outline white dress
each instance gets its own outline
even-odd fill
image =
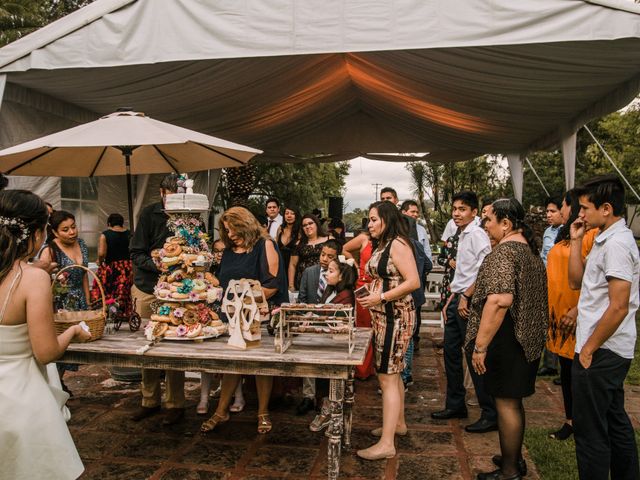
[[[2,325],[5,310],[11,293],[9,294],[0,313],[0,480],[75,479],[80,476],[84,468],[64,419],[62,409],[69,395],[51,384],[48,375],[47,369],[34,358],[28,334],[27,324],[11,325]],[[18,277],[17,275],[9,291],[11,292]]]

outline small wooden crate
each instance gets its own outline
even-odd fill
[[[284,353],[292,344],[295,335],[323,335],[347,340],[349,354],[353,353],[355,327],[354,310],[352,306],[339,304],[295,304],[285,303],[280,306],[280,320],[276,329],[274,345],[277,353]]]

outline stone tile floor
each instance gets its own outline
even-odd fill
[[[77,373],[67,373],[65,381],[75,394],[69,403],[72,413],[70,429],[86,467],[82,480],[148,479],[153,480],[266,480],[287,478],[304,479],[326,479],[327,441],[323,434],[310,432],[307,427],[313,416],[312,412],[302,417],[295,415],[295,403],[272,402],[273,432],[264,436],[256,434],[256,396],[247,392],[247,408],[207,437],[199,434],[199,427],[205,417],[196,415],[195,406],[199,398],[199,380],[187,380],[187,414],[182,424],[163,428],[160,415],[137,423],[128,419],[141,400],[138,385],[112,380],[107,369],[94,366],[82,366]],[[469,407],[469,420],[433,421],[429,414],[443,405],[445,382],[441,352],[433,348],[434,340],[442,336],[442,329],[423,327],[421,349],[415,356],[414,375],[415,385],[408,391],[406,411],[410,434],[397,438],[397,457],[385,461],[369,462],[359,459],[355,454],[356,449],[367,447],[375,440],[368,432],[381,423],[381,403],[376,380],[356,381],[356,401],[354,409],[353,449],[342,454],[340,479],[473,479],[478,472],[492,469],[491,456],[499,452],[497,433],[467,434],[462,427],[478,418],[478,407]],[[527,424],[551,428],[561,426],[563,417],[560,389],[547,380],[538,380],[536,395],[526,400]],[[640,425],[640,388],[628,391],[627,408],[636,425]],[[531,459],[525,451],[529,469],[528,479],[540,478]]]

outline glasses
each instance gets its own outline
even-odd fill
[[[224,249],[214,249],[213,252],[215,254],[219,254],[223,253]]]
[[[309,227],[315,225],[315,223],[313,222],[309,223],[302,224],[302,225],[304,228]]]

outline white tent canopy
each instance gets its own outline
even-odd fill
[[[424,158],[434,161],[461,161],[486,153],[508,155],[516,184],[521,181],[521,160],[529,151],[562,145],[567,168],[566,183],[572,186],[576,130],[587,121],[626,105],[640,89],[640,8],[627,0],[538,0],[266,0],[201,2],[197,0],[100,0],[0,50],[0,146],[6,147],[92,119],[126,105],[161,120],[262,149],[261,161],[304,161],[316,154],[314,161],[335,161],[359,156],[407,161],[392,153],[429,152]]]

